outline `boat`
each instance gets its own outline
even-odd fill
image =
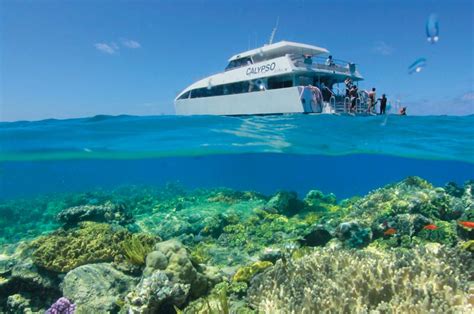
[[[346,89],[344,83],[348,78],[354,85],[363,79],[355,63],[330,58],[328,49],[311,45],[287,41],[281,41],[234,55],[230,58],[227,66],[224,71],[207,77],[192,84],[179,93],[175,99],[175,110],[178,115],[254,115],[298,113],[315,114],[362,114],[367,112],[367,93],[363,91],[359,92],[355,105],[351,107],[351,101],[346,95]]]

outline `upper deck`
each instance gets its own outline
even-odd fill
[[[258,48],[237,54],[231,57],[228,61],[231,62],[243,58],[252,58],[256,62],[275,58],[290,54],[310,55],[314,56],[324,54],[328,54],[329,52],[327,49],[311,45],[304,44],[286,41],[280,41],[280,42],[268,45]]]

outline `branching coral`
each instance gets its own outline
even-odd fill
[[[146,254],[147,248],[152,246],[154,242],[152,238],[141,235],[133,235],[124,228],[114,227],[110,225],[90,222],[84,222],[79,225],[79,228],[66,231],[60,230],[50,235],[39,238],[32,243],[32,246],[35,250],[32,257],[36,265],[40,266],[48,270],[58,272],[67,272],[79,266],[91,263],[103,262],[122,261],[124,256],[133,264],[144,264],[140,261]]]
[[[145,264],[145,260],[147,255],[153,250],[153,246],[155,239],[149,236],[142,234],[133,234],[125,239],[121,244],[126,260],[131,264],[140,266]]]
[[[418,247],[411,250],[399,249],[382,253],[366,249],[361,251],[318,249],[312,254],[295,261],[279,262],[269,271],[255,278],[248,294],[250,302],[260,311],[266,313],[347,313],[365,313],[373,311],[379,313],[424,313],[432,311],[442,313],[468,312],[473,309],[469,301],[468,281],[474,265],[467,254],[436,245],[426,247]]]

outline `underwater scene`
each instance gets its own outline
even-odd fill
[[[293,115],[230,117],[206,116],[100,116],[79,119],[0,122],[0,313],[383,313],[472,313],[474,302],[474,116],[407,116],[389,115],[357,117],[328,115]]]

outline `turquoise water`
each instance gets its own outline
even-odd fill
[[[82,191],[92,188],[134,184],[164,185],[168,182],[180,182],[189,188],[208,187],[229,187],[239,189],[252,189],[269,194],[281,189],[297,191],[301,196],[314,187],[342,198],[364,194],[375,188],[400,180],[411,175],[418,175],[440,186],[450,181],[460,184],[474,177],[474,116],[460,117],[438,116],[434,117],[386,116],[364,117],[290,115],[284,116],[238,117],[195,116],[191,117],[162,116],[148,117],[124,116],[98,116],[80,119],[0,123],[1,198],[56,192]]]
[[[344,116],[289,115],[285,116],[242,117],[195,116],[191,117],[162,116],[146,117],[124,116],[96,116],[91,118],[64,120],[46,120],[35,122],[0,123],[0,161],[84,158],[122,159],[173,156],[193,156],[218,154],[267,153],[306,154],[336,156],[354,154],[375,154],[428,159],[451,160],[474,163],[474,116],[459,117],[437,116],[418,117],[382,116],[356,118]]]
[[[276,313],[333,311],[339,294],[345,295],[347,312],[359,313],[361,303],[371,310],[385,313],[387,306],[402,312],[417,304],[415,312],[461,312],[468,309],[468,286],[474,276],[472,272],[473,229],[461,223],[474,221],[474,134],[474,116],[381,116],[361,117],[310,115],[280,115],[251,117],[101,116],[80,119],[6,122],[0,123],[0,313],[42,313],[61,296],[66,297],[84,313],[177,313],[179,309],[189,313],[226,313],[225,307],[231,307],[230,313]],[[331,281],[340,287],[339,293],[315,289]],[[458,296],[435,290],[441,285]],[[157,267],[163,254],[169,266]],[[313,290],[310,298],[302,297],[309,286]],[[412,285],[402,284],[408,271]],[[95,292],[84,297],[81,290]],[[301,275],[316,270],[321,270],[310,276]],[[361,273],[350,271],[349,263]],[[381,288],[380,281],[390,283]]]

